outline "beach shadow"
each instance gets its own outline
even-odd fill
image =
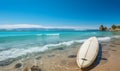
[[[92,65],[86,68],[82,69],[82,71],[89,71],[94,68],[99,64],[102,59],[102,46],[103,45],[99,44],[99,50],[98,55],[96,59]]]

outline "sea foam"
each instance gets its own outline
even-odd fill
[[[57,33],[53,33],[55,34],[45,34],[48,36],[59,36],[61,34]]]
[[[5,50],[0,52],[0,61],[11,58],[15,58],[20,56],[25,55],[29,53],[39,52],[43,52],[47,50],[51,47],[51,48],[54,47],[62,45],[69,46],[73,44],[75,42],[82,43],[86,40],[88,39],[83,39],[81,40],[74,40],[63,42],[61,42],[57,44],[49,44],[39,47],[40,46],[36,47],[24,48],[13,48],[9,50]],[[107,41],[111,40],[111,37],[99,37],[98,40],[101,41]]]
[[[16,57],[24,55],[29,53],[38,52],[42,52],[48,49],[47,47],[41,47],[43,48],[37,47],[33,47],[28,49],[21,48],[23,49],[17,48],[15,48],[8,50],[0,52],[0,61],[10,58],[16,58]]]
[[[60,42],[62,43],[54,44],[48,44],[44,46],[40,47],[31,47],[26,49],[24,48],[13,48],[9,50],[5,50],[0,52],[0,61],[10,58],[15,58],[20,56],[25,55],[29,53],[39,52],[43,52],[49,49],[50,46],[51,48],[54,47],[62,45],[69,46],[75,42],[80,42],[80,43],[84,41],[85,40],[71,40],[73,41]]]
[[[114,35],[116,36],[112,36],[112,38],[120,38],[120,35]]]
[[[59,36],[61,34],[57,33],[52,33],[50,34],[37,34],[37,36],[45,36],[43,35],[48,36]]]
[[[98,40],[101,41],[110,41],[111,39],[111,37],[99,37]]]

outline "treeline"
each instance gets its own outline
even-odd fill
[[[99,30],[104,31],[120,31],[120,25],[113,25],[109,28],[105,27],[107,26],[100,25]]]
[[[112,29],[120,29],[120,26],[112,25]]]
[[[109,29],[105,26],[101,25],[99,28],[99,30],[103,31],[107,31]]]

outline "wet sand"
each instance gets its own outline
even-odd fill
[[[85,69],[80,69],[77,64],[76,61],[76,55],[78,50],[81,45],[73,46],[68,48],[64,48],[60,47],[53,50],[46,51],[45,53],[38,53],[40,54],[33,57],[25,59],[21,59],[14,62],[9,65],[5,66],[0,66],[0,71],[27,71],[27,70],[29,71],[33,65],[38,65],[41,70],[42,71],[119,71],[120,69],[120,38],[118,41],[118,39],[116,40],[112,40],[109,42],[101,42],[100,45],[100,51],[98,56],[95,62],[89,67]],[[20,64],[17,64],[18,63]]]

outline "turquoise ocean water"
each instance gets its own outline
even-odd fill
[[[0,31],[0,61],[2,61],[10,58],[14,58],[28,54],[32,53],[41,52],[45,52],[47,50],[54,48],[56,48],[62,45],[67,46],[68,46],[68,47],[77,42],[77,43],[81,43],[83,42],[90,37],[95,36],[97,37],[99,41],[109,41],[113,38],[120,38],[120,32],[111,32],[107,31],[103,32],[95,30],[74,30],[70,31],[66,30],[57,30],[59,31],[53,30],[43,30],[41,31]]]

